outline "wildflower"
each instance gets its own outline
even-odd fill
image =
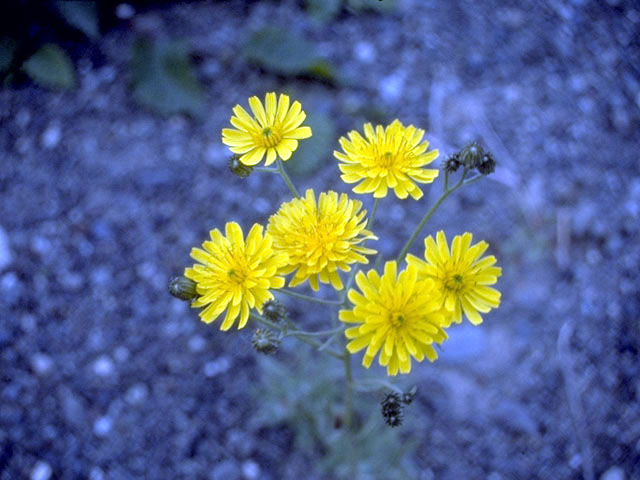
[[[376,198],[386,197],[389,188],[393,189],[397,197],[403,199],[410,195],[417,201],[423,196],[423,191],[413,182],[432,183],[439,173],[438,169],[424,169],[423,167],[434,161],[439,154],[438,150],[427,151],[429,141],[422,141],[425,131],[410,125],[406,127],[397,119],[385,128],[380,124],[374,129],[370,122],[364,125],[365,139],[356,130],[349,132],[348,137],[341,137],[339,141],[344,153],[334,150],[334,156],[343,163],[339,164],[342,180],[347,183],[361,182],[352,189],[356,193],[373,193]]]
[[[236,319],[240,317],[238,328],[246,326],[251,308],[255,308],[262,314],[262,305],[273,297],[269,289],[282,288],[285,279],[276,273],[286,264],[286,255],[273,251],[271,237],[267,234],[263,234],[263,226],[254,223],[245,241],[241,227],[236,222],[227,222],[225,229],[225,237],[217,228],[210,232],[211,240],[203,243],[204,250],[197,248],[192,248],[191,257],[199,263],[185,269],[184,275],[195,282],[197,292],[200,296],[192,302],[192,307],[205,307],[200,313],[201,319],[207,323],[213,322],[226,308],[226,314],[220,329],[227,330],[233,325]]]
[[[254,117],[250,116],[242,106],[237,105],[232,109],[235,115],[231,117],[230,122],[236,128],[223,128],[222,133],[222,142],[229,147],[232,152],[240,155],[239,161],[245,165],[253,166],[261,162],[266,153],[266,166],[270,165],[279,157],[284,161],[288,160],[298,147],[298,140],[307,138],[312,135],[311,128],[307,126],[300,126],[307,116],[297,100],[290,107],[290,99],[286,94],[280,94],[276,104],[276,93],[270,92],[265,95],[265,105],[255,96],[249,98],[249,104]]]
[[[462,312],[473,325],[480,324],[483,320],[479,312],[488,313],[491,309],[499,306],[501,293],[488,285],[494,285],[501,274],[501,268],[494,266],[497,260],[493,255],[481,257],[488,247],[488,243],[484,241],[479,242],[471,247],[472,233],[467,233],[454,237],[450,251],[443,231],[438,231],[436,243],[431,235],[425,239],[425,261],[411,255],[407,255],[406,262],[418,269],[420,278],[433,279],[442,293],[441,302],[448,311],[452,312],[451,320],[459,324],[462,320]]]
[[[367,264],[368,260],[364,255],[373,254],[377,251],[360,245],[368,239],[378,239],[374,234],[366,229],[366,210],[361,210],[362,202],[349,199],[345,193],[340,195],[333,191],[320,193],[317,203],[313,190],[308,188],[304,198],[296,198],[281,205],[280,210],[269,219],[267,231],[273,238],[274,248],[287,254],[288,264],[281,272],[286,274],[296,271],[289,285],[293,287],[300,284],[308,279],[312,288],[318,290],[318,282],[329,283],[337,290],[341,290],[343,286],[338,270],[350,271],[350,264],[357,262]]]
[[[379,364],[387,367],[388,375],[411,372],[411,356],[420,362],[427,358],[432,362],[437,358],[437,354],[431,343],[440,343],[448,337],[442,327],[446,323],[447,319],[439,301],[439,293],[435,288],[435,282],[429,279],[417,279],[417,269],[410,267],[397,275],[397,265],[395,261],[389,261],[385,265],[382,277],[374,270],[370,270],[366,275],[360,271],[356,276],[356,282],[362,294],[351,288],[347,296],[354,305],[353,310],[340,310],[339,315],[340,320],[346,323],[354,323],[358,325],[348,329],[344,333],[350,341],[346,348],[353,354],[367,347],[362,363],[368,369],[379,351]]]
[[[257,329],[254,333],[252,337],[252,344],[255,350],[266,355],[270,354],[275,353],[280,345],[281,341],[272,330],[266,329]]]

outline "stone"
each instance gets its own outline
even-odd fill
[[[42,461],[38,461],[31,472],[30,476],[30,480],[48,480],[52,474],[52,470],[51,466],[47,463]]]
[[[12,260],[12,253],[10,248],[9,239],[7,234],[4,229],[0,225],[0,270],[2,270],[10,264]]]

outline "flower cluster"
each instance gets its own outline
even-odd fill
[[[227,222],[224,235],[217,229],[211,230],[210,239],[190,252],[197,264],[185,269],[184,278],[173,281],[171,292],[200,309],[201,320],[210,323],[226,312],[219,329],[244,328],[251,315],[283,336],[293,327],[282,305],[275,303],[273,292],[283,288],[288,274],[290,288],[307,283],[317,292],[322,282],[339,291],[344,289],[343,274],[351,272],[346,285],[356,284],[338,301],[328,303],[342,306],[338,313],[347,340],[343,357],[363,351],[362,365],[368,369],[375,359],[392,376],[411,372],[412,361],[435,360],[438,356],[436,348],[448,338],[447,328],[466,317],[474,326],[483,322],[483,316],[500,305],[500,292],[493,288],[502,272],[493,255],[485,256],[487,241],[472,243],[472,234],[468,232],[455,236],[449,244],[443,230],[424,238],[423,258],[405,253],[433,212],[428,212],[397,259],[385,262],[381,274],[376,269],[360,270],[377,251],[364,244],[377,238],[372,227],[379,199],[386,197],[391,189],[399,199],[419,199],[424,195],[418,184],[431,184],[438,176],[440,170],[427,168],[438,156],[438,150],[430,150],[423,130],[396,120],[387,126],[364,124],[364,136],[355,130],[338,140],[342,151],[334,151],[343,182],[354,185],[354,194],[371,193],[376,200],[372,215],[368,217],[362,201],[334,191],[316,193],[310,188],[300,197],[280,162],[290,160],[300,141],[313,135],[311,129],[303,125],[306,115],[298,101],[292,103],[286,94],[266,93],[264,104],[255,96],[248,99],[252,115],[236,104],[230,121],[233,127],[222,129],[222,140],[234,155],[230,165],[234,172],[246,177],[264,159],[264,166],[257,169],[281,174],[295,197],[282,203],[263,226],[254,223],[245,239],[239,223]],[[496,161],[475,142],[448,159],[445,165],[445,191],[441,200],[463,184],[467,173],[477,169],[477,175],[466,183],[492,172]],[[252,341],[258,350],[267,353],[275,351],[281,338],[269,330],[257,330]],[[448,186],[448,176],[461,167],[465,168],[460,180],[451,190]],[[390,405],[385,415],[399,425],[402,412]],[[293,329],[301,339],[324,332],[311,333]],[[280,292],[300,297],[306,296],[285,289]],[[277,160],[278,168],[267,168]]]

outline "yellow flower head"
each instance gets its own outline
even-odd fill
[[[484,240],[471,246],[472,234],[468,232],[454,237],[450,251],[445,234],[441,230],[437,234],[437,243],[431,235],[425,239],[425,256],[426,262],[410,254],[405,258],[408,264],[417,267],[420,277],[433,279],[442,293],[441,302],[449,312],[452,312],[451,320],[459,324],[462,320],[462,311],[473,325],[481,324],[483,320],[479,312],[488,313],[491,309],[499,306],[501,296],[500,292],[487,285],[494,285],[501,274],[501,268],[494,266],[496,259],[493,255],[482,257],[489,245]]]
[[[349,264],[357,262],[367,264],[368,260],[364,255],[377,253],[376,251],[360,245],[368,239],[378,239],[374,234],[366,229],[366,210],[361,210],[362,202],[349,199],[346,194],[338,195],[335,191],[321,192],[317,204],[314,191],[308,188],[304,198],[296,198],[281,205],[280,210],[269,219],[267,231],[273,238],[274,248],[287,254],[288,258],[288,266],[281,271],[286,274],[297,271],[290,283],[292,287],[300,284],[308,279],[312,288],[318,290],[318,281],[331,284],[338,291],[344,287],[337,270],[350,271]]]
[[[289,159],[298,146],[298,140],[307,138],[312,135],[311,128],[307,126],[300,126],[307,116],[297,100],[290,107],[290,98],[282,93],[276,103],[276,94],[272,92],[266,94],[265,101],[266,109],[256,95],[248,99],[254,117],[250,116],[239,104],[232,109],[235,115],[231,117],[230,122],[236,128],[223,128],[222,133],[222,142],[229,147],[232,152],[240,155],[239,161],[246,165],[253,166],[259,163],[266,154],[266,166],[272,164],[278,156],[284,161]]]
[[[196,282],[196,292],[201,295],[192,303],[192,307],[207,307],[199,313],[201,318],[206,323],[212,322],[227,308],[226,315],[220,329],[228,330],[240,315],[238,330],[247,324],[250,308],[256,308],[261,314],[263,304],[274,297],[269,289],[281,288],[284,284],[284,278],[277,275],[278,270],[286,264],[286,255],[274,252],[271,237],[267,234],[263,234],[263,226],[254,223],[245,242],[241,228],[236,222],[227,222],[224,237],[218,229],[210,230],[211,240],[203,243],[203,249],[193,248],[190,256],[200,263],[185,269],[185,276]]]
[[[423,167],[434,161],[439,154],[438,150],[427,151],[428,141],[421,142],[425,131],[411,125],[404,127],[402,123],[397,119],[385,128],[380,124],[374,129],[370,122],[364,125],[365,139],[356,130],[349,132],[348,139],[342,136],[339,141],[344,153],[334,150],[334,156],[343,162],[339,164],[342,180],[347,183],[361,182],[352,189],[356,193],[373,193],[376,198],[386,197],[388,188],[393,189],[397,197],[404,200],[410,194],[416,201],[423,196],[423,191],[413,182],[430,183],[439,175],[438,169],[424,169]]]
[[[448,337],[442,327],[447,322],[446,313],[441,309],[440,294],[436,289],[435,284],[431,279],[418,279],[416,268],[409,267],[398,275],[396,261],[388,261],[385,265],[382,277],[374,270],[370,270],[366,276],[360,271],[356,276],[356,282],[362,294],[351,288],[347,296],[354,305],[353,310],[340,310],[339,317],[342,322],[358,324],[344,332],[350,341],[347,345],[348,352],[355,353],[367,347],[362,363],[368,369],[379,351],[379,364],[387,367],[387,375],[395,375],[399,372],[408,374],[411,369],[411,356],[420,362],[427,358],[433,362],[438,356],[432,345],[435,341],[438,345]]]

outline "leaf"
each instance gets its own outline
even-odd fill
[[[274,73],[286,75],[296,75],[309,71],[316,61],[315,46],[300,35],[285,29],[274,27],[267,27],[253,33],[243,50],[243,54],[248,61],[256,64]]]
[[[22,67],[24,70],[35,82],[44,87],[58,89],[71,89],[75,84],[75,76],[73,64],[65,51],[55,44],[44,44],[35,54],[25,61]]]
[[[8,70],[12,63],[17,46],[16,42],[10,38],[4,37],[0,39],[0,73],[3,73]]]
[[[300,141],[299,148],[294,153],[292,158],[286,162],[287,169],[292,175],[300,177],[307,177],[318,171],[320,168],[332,158],[332,152],[336,139],[336,129],[333,121],[328,115],[322,114],[309,114],[304,124],[310,126],[313,134],[310,138]]]
[[[325,23],[335,18],[339,13],[342,7],[343,0],[306,0],[306,9],[310,16],[321,22]]]
[[[96,40],[99,36],[98,11],[96,1],[64,1],[56,1],[55,5],[67,23],[81,31],[88,37]]]
[[[347,0],[348,6],[352,9],[358,11],[371,10],[381,12],[390,12],[394,10],[396,6],[395,0]]]
[[[204,110],[205,95],[192,66],[186,46],[178,42],[168,42],[158,43],[146,38],[139,38],[133,44],[131,64],[133,80],[133,95],[136,101],[148,108],[164,115],[183,112],[196,116],[200,116]]]

